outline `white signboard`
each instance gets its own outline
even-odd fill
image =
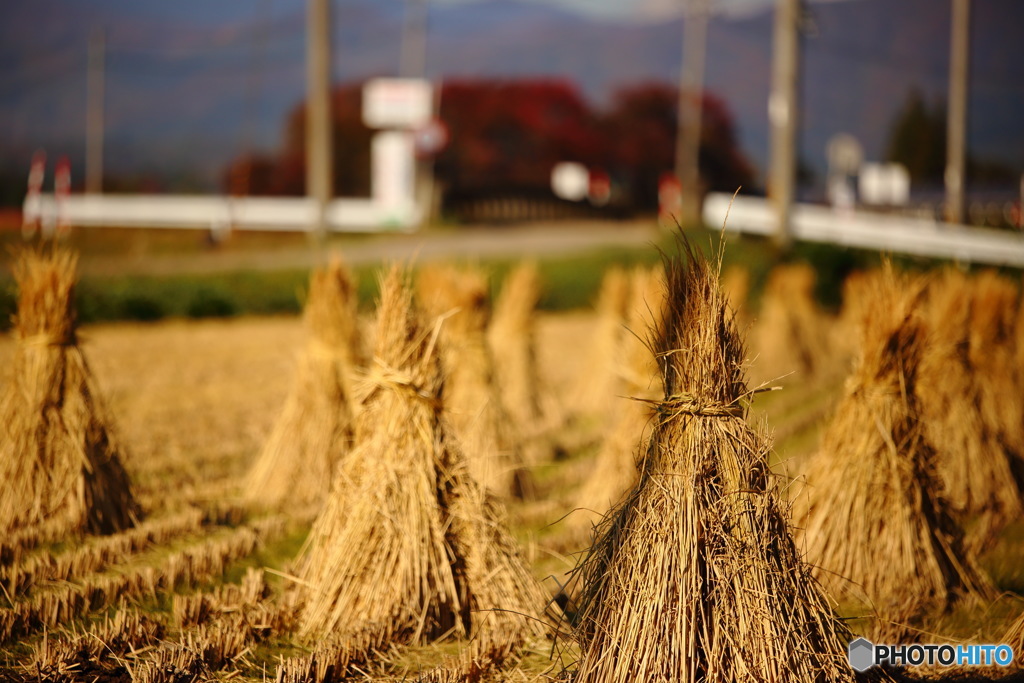
[[[365,124],[372,128],[417,128],[426,124],[432,117],[432,88],[429,81],[418,79],[380,78],[368,81],[364,87],[363,96],[363,119]]]

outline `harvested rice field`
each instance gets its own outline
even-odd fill
[[[919,275],[885,267],[848,278],[839,312],[826,312],[812,299],[814,272],[802,265],[776,267],[756,310],[747,305],[749,276],[682,247],[664,266],[610,268],[591,308],[556,313],[535,311],[543,282],[528,262],[489,289],[486,273],[462,264],[383,272],[375,308],[357,311],[351,273],[338,261],[313,274],[303,315],[75,326],[67,295],[75,276],[67,255],[32,255],[14,271],[22,292],[14,328],[0,339],[3,439],[0,454],[0,681],[744,681],[995,680],[1024,675],[1024,337],[1018,278],[951,270]],[[877,643],[1010,643],[1019,661],[1011,667],[908,667],[856,673],[847,662],[847,644],[858,635]]]

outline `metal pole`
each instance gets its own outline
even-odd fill
[[[327,236],[326,207],[332,196],[333,143],[332,139],[330,93],[331,79],[331,57],[330,36],[331,32],[329,0],[308,0],[307,21],[307,102],[306,125],[306,173],[307,195],[315,204],[314,229],[319,241],[323,242]]]
[[[947,122],[947,160],[945,172],[946,204],[946,220],[953,223],[964,223],[964,190],[968,81],[970,0],[952,0],[950,73]]]
[[[105,65],[105,35],[102,28],[95,28],[91,34],[88,49],[86,132],[86,160],[85,189],[87,193],[97,194],[102,192],[103,186],[104,109]]]
[[[684,23],[682,64],[680,71],[675,171],[681,186],[681,219],[684,225],[694,225],[700,221],[700,187],[699,158],[702,124],[702,109],[708,21],[708,11],[707,0],[688,0]]]
[[[777,0],[774,27],[774,46],[772,86],[768,107],[771,128],[769,194],[777,219],[775,238],[776,246],[783,251],[789,248],[791,241],[791,211],[795,192],[796,148],[797,119],[798,115],[797,96],[799,54],[798,25],[800,10],[800,0]]]

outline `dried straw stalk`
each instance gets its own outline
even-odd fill
[[[596,304],[597,320],[587,361],[583,364],[584,372],[576,388],[570,405],[574,406],[577,417],[594,417],[604,423],[614,412],[617,406],[616,392],[617,376],[616,369],[621,362],[621,350],[626,337],[625,328],[630,292],[629,276],[621,267],[612,266],[605,272]]]
[[[248,474],[245,484],[245,495],[254,503],[272,506],[306,507],[320,504],[326,498],[335,468],[350,448],[353,405],[353,373],[360,364],[356,290],[351,274],[340,260],[334,259],[327,267],[315,270],[311,275],[309,293],[304,313],[310,340],[300,360],[295,382],[278,419],[259,457]]]
[[[816,276],[814,269],[806,264],[793,264],[776,267],[770,274],[763,299],[759,319],[753,330],[752,344],[757,360],[753,368],[758,381],[768,381],[794,373],[797,378],[807,379],[821,373],[829,353],[824,316],[815,302],[813,293]]]
[[[130,528],[141,514],[122,463],[124,453],[113,435],[94,377],[78,344],[74,303],[77,256],[62,249],[22,250],[12,268],[19,288],[18,312],[13,321],[17,347],[10,369],[10,378],[0,404],[0,531],[5,537],[9,531],[31,525],[58,525],[68,532],[112,533]]]
[[[422,269],[417,282],[419,300],[430,317],[444,317],[440,340],[441,363],[445,374],[445,409],[453,430],[468,458],[473,479],[498,495],[522,497],[530,494],[532,486],[509,415],[495,380],[494,360],[487,342],[486,331],[489,319],[488,285],[486,277],[480,270],[472,268],[457,269],[449,266],[435,266]]]
[[[977,518],[966,539],[976,551],[988,547],[1006,524],[1024,514],[1024,497],[1013,477],[1011,460],[998,439],[1000,425],[991,421],[982,410],[985,378],[974,364],[969,352],[972,309],[969,279],[958,271],[949,268],[929,289],[928,318],[929,343],[922,356],[918,382],[921,415],[929,441],[936,446],[937,466],[949,504],[963,518]]]
[[[157,646],[165,634],[163,624],[149,616],[123,605],[112,615],[108,614],[87,629],[83,626],[74,626],[62,633],[47,633],[34,645],[31,662],[27,668],[30,673],[38,675],[39,681],[105,680],[96,673],[109,671],[114,662],[122,662],[125,655],[146,648]],[[11,677],[11,681],[19,680]],[[30,680],[27,675],[24,680]]]
[[[998,642],[1009,644],[1013,649],[1019,659],[1020,653],[1024,652],[1024,613],[1019,618],[1014,621],[1006,633]]]
[[[541,284],[536,262],[524,262],[511,271],[506,278],[496,303],[488,331],[488,339],[493,356],[495,382],[508,414],[521,441],[521,450],[525,463],[530,466],[540,465],[550,460],[553,454],[553,445],[544,411],[536,350],[535,309],[540,296]]]
[[[962,532],[947,508],[935,467],[935,452],[922,423],[917,391],[925,329],[917,311],[922,299],[923,283],[899,278],[889,265],[866,280],[861,290],[871,304],[861,304],[861,353],[835,416],[824,435],[819,452],[808,465],[806,488],[796,501],[796,524],[803,526],[808,559],[815,564],[816,574],[835,592],[856,601],[865,599],[881,616],[893,621],[910,620],[929,610],[946,608],[961,597],[982,597],[989,592],[989,582],[964,550]]]
[[[592,472],[578,492],[576,512],[568,518],[570,525],[576,532],[587,531],[633,486],[638,476],[637,455],[646,452],[655,414],[650,401],[663,394],[656,358],[646,337],[649,330],[659,329],[663,317],[665,294],[664,270],[660,267],[649,268],[637,267],[631,275],[631,302],[629,306],[626,335],[623,345],[623,361],[620,365],[619,387],[616,392],[619,403],[612,427],[596,457]]]
[[[470,476],[465,459],[442,416],[442,375],[437,356],[439,324],[427,328],[414,308],[404,272],[394,267],[383,281],[373,362],[362,388],[362,409],[356,420],[356,445],[340,467],[332,491],[302,554],[303,574],[308,587],[301,628],[306,635],[377,633],[375,640],[424,642],[450,635],[487,639],[524,638],[539,631],[539,623],[531,619],[543,611],[544,598],[522,561],[504,525],[501,509]]]
[[[475,641],[457,655],[446,657],[440,665],[419,674],[414,683],[483,683],[487,681],[511,680],[507,677],[497,678],[493,676],[494,669],[514,656],[521,649],[516,641],[497,642],[493,640],[489,642]],[[520,672],[520,678],[524,675]]]
[[[787,510],[767,463],[769,441],[747,424],[742,400],[747,396],[742,367],[744,350],[712,266],[686,246],[687,265],[679,257],[668,262],[666,318],[658,333],[657,346],[666,396],[657,406],[658,419],[637,485],[600,530],[600,537],[576,573],[583,586],[578,617],[581,658],[575,680],[579,683],[642,681],[850,681],[853,675],[845,660],[845,630],[802,562],[789,532]]]

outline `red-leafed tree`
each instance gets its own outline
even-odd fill
[[[622,88],[614,94],[610,110],[602,119],[601,127],[607,146],[605,164],[618,173],[620,181],[626,184],[636,203],[645,208],[657,206],[658,180],[663,174],[674,171],[677,127],[678,89],[666,84],[653,82]],[[702,126],[699,164],[702,183],[705,190],[730,192],[741,186],[750,190],[754,177],[753,168],[739,148],[733,119],[724,102],[713,94],[705,92],[702,98]]]
[[[601,140],[591,112],[572,84],[562,80],[537,79],[510,81],[478,80],[449,81],[444,84],[441,95],[441,118],[449,129],[450,143],[437,159],[436,169],[439,177],[453,190],[518,189],[548,188],[552,167],[559,161],[578,161],[589,165],[600,157]]]
[[[253,154],[245,154],[232,161],[225,172],[224,177],[224,185],[228,194],[236,196],[263,195],[293,195],[298,193],[285,191],[279,184],[280,168],[280,159],[271,155]]]
[[[677,89],[657,82],[628,87],[615,93],[608,113],[596,115],[571,83],[558,79],[524,79],[516,80],[453,80],[442,85],[440,115],[449,131],[449,145],[436,158],[435,173],[443,185],[453,194],[523,193],[538,195],[549,194],[551,168],[560,161],[576,161],[606,171],[634,208],[649,209],[656,206],[659,176],[674,169]],[[305,107],[300,103],[287,116],[283,147],[276,156],[245,156],[232,163],[225,175],[226,189],[237,195],[302,195],[305,191]],[[347,84],[333,90],[334,184],[336,196],[367,196],[370,191],[370,142],[373,132],[362,123],[362,84]],[[734,123],[724,103],[714,95],[704,94],[700,162],[705,189],[731,191],[740,185],[749,189],[754,173],[738,146]]]
[[[305,157],[306,106],[303,102],[291,110],[286,118],[283,149],[275,156],[269,157],[247,155],[231,163],[225,175],[225,183],[229,192],[239,195],[270,195],[299,196],[305,194]],[[333,182],[335,196],[368,196],[370,192],[370,143],[373,131],[365,126],[362,120],[362,83],[337,86],[332,92]]]
[[[750,190],[755,176],[753,166],[740,149],[735,123],[727,105],[720,97],[705,91],[702,100],[702,123],[699,166],[702,179],[710,191],[734,192],[739,186]]]

